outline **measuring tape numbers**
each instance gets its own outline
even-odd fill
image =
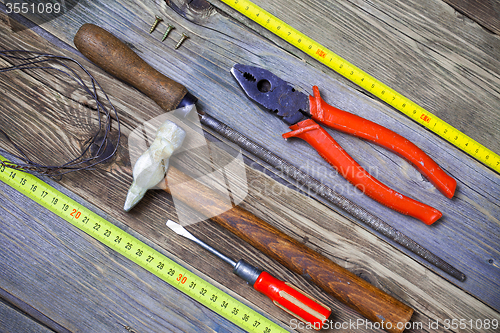
[[[363,88],[425,127],[500,174],[500,156],[415,103],[337,55],[328,49],[264,10],[247,0],[220,0],[226,4],[296,47],[307,54]]]
[[[180,291],[194,299],[246,331],[264,333],[287,332],[286,330],[262,315],[162,254],[75,201],[31,174],[8,168],[0,164],[0,180],[10,186],[91,236],[163,280]],[[5,160],[1,155],[0,160]]]

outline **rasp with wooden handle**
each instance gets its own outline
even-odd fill
[[[176,197],[206,216],[212,216],[212,210],[219,211],[221,207],[229,210],[211,219],[238,236],[270,257],[278,261],[289,269],[301,275],[365,317],[376,322],[384,322],[387,332],[402,332],[413,313],[413,309],[365,281],[327,258],[287,235],[240,207],[225,207],[226,203],[210,189],[194,181],[190,177],[171,167],[168,174],[170,185],[174,181],[176,185]],[[74,43],[83,55],[109,73],[132,85],[150,97],[158,104],[167,111],[173,110],[187,98],[193,101],[186,88],[153,69],[117,38],[101,28],[91,24],[84,24],[75,36]]]

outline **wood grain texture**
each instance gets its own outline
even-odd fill
[[[23,314],[25,318],[18,317],[14,316],[10,316],[9,320],[6,320],[6,325],[15,325],[25,323],[29,323],[31,320],[43,327],[56,332],[65,333],[69,333],[69,331],[33,307],[29,304],[23,301],[17,297],[9,293],[3,289],[0,289],[0,297],[2,301],[8,306],[14,309]],[[11,329],[6,331],[23,331],[21,330]]]
[[[498,58],[499,36],[492,34],[473,22],[457,16],[455,10],[442,1],[420,1],[416,4],[390,0],[373,2],[360,0],[352,1],[305,1],[289,6],[283,6],[279,1],[268,5],[266,1],[258,0],[255,3],[320,43],[337,54],[396,90],[498,153],[498,131],[499,117],[495,108],[498,102]],[[278,37],[238,14],[215,0],[214,5],[223,7],[254,30],[272,40],[311,65],[337,78],[336,74],[296,50]],[[303,81],[309,76],[321,83],[313,72],[303,77],[296,83],[310,92],[310,86]],[[341,97],[334,94],[330,100],[343,107],[352,101],[343,102]],[[477,128],[485,129],[487,133],[475,133]],[[320,85],[320,91],[328,87]],[[352,105],[351,110],[360,111]],[[342,78],[342,83],[348,82]]]
[[[71,13],[42,26],[50,32],[69,44],[80,25],[87,22],[98,23],[128,43],[151,65],[184,85],[200,99],[200,107],[329,184],[338,191],[367,208],[468,274],[467,282],[457,286],[431,271],[355,223],[340,216],[328,208],[291,190],[260,174],[246,169],[250,192],[242,206],[295,238],[320,251],[335,261],[416,309],[413,321],[427,323],[431,320],[450,318],[498,318],[498,313],[480,300],[498,309],[499,271],[498,227],[500,182],[498,176],[386,106],[359,92],[345,81],[218,2],[214,1],[223,11],[211,9],[200,15],[184,15],[194,22],[182,18],[162,2],[82,2]],[[462,130],[498,152],[498,68],[497,38],[469,22],[461,27],[453,11],[440,2],[427,0],[416,4],[384,2],[303,2],[284,5],[281,1],[259,4],[333,49],[358,66],[422,104],[432,104],[443,119],[471,120]],[[287,129],[279,120],[263,113],[245,98],[229,74],[229,68],[236,62],[252,64],[268,68],[306,91],[314,84],[319,85],[325,99],[338,107],[352,111],[392,129],[416,143],[459,181],[458,196],[451,201],[445,199],[406,163],[390,153],[366,143],[334,132],[333,137],[365,167],[393,188],[435,205],[444,211],[445,217],[436,227],[430,228],[391,212],[355,192],[308,147],[300,142],[283,142],[279,136]],[[271,316],[286,323],[290,318],[266,302],[266,298],[237,283],[220,263],[210,259],[208,266],[206,255],[189,244],[163,235],[165,217],[175,218],[170,198],[165,194],[150,192],[131,214],[122,213],[121,207],[131,176],[126,141],[115,163],[101,170],[67,177],[62,185],[161,246],[246,298]],[[335,310],[333,320],[343,322],[360,318],[315,288],[223,230],[209,223],[200,223],[190,229],[198,236],[262,267],[312,293]],[[123,119],[125,136],[136,126],[164,112],[147,98],[84,62],[110,94]],[[12,34],[12,22],[2,18],[1,45],[40,49],[52,48],[46,42],[27,32]],[[152,35],[148,34],[151,19],[157,11],[178,27],[164,44],[160,43],[161,27]],[[32,149],[42,158],[49,158],[52,141],[42,138]],[[177,52],[171,48],[182,31],[188,31],[191,37]],[[31,82],[14,89],[21,90],[39,86],[35,78],[30,78]],[[60,318],[57,307],[47,308],[52,318]],[[20,111],[15,104],[1,111],[12,113]],[[328,30],[317,29],[307,24],[309,19]],[[116,289],[112,281],[106,281],[108,290]],[[22,281],[29,281],[33,278],[27,272]],[[21,285],[14,290],[22,294]],[[28,107],[27,114],[37,111]],[[258,126],[265,119],[266,127]],[[14,273],[9,269],[4,277]],[[441,324],[439,331],[446,331]]]
[[[39,323],[30,318],[16,309],[12,307],[8,304],[0,300],[0,332],[22,332],[45,333],[49,333],[53,331],[45,327]]]
[[[257,35],[240,28],[235,22],[212,10],[206,11],[192,23],[181,20],[159,2],[156,9],[191,33],[192,37],[180,52],[174,53],[166,46],[145,33],[140,26],[105,26],[113,33],[145,46],[138,52],[150,62],[190,89],[200,100],[200,107],[309,172],[355,202],[364,206],[428,248],[462,270],[472,267],[465,288],[477,295],[486,284],[486,289],[496,289],[498,268],[489,262],[497,262],[498,254],[496,234],[489,231],[497,229],[498,202],[493,194],[498,192],[499,177],[479,164],[384,105],[350,89],[345,81],[339,82],[335,74],[322,72],[310,66],[321,68],[315,64],[305,64],[300,59],[301,54],[292,48],[283,46],[287,52],[280,51]],[[390,211],[358,193],[326,164],[310,147],[297,140],[292,144],[282,141],[279,134],[286,131],[286,126],[277,119],[267,116],[243,96],[227,71],[235,62],[249,63],[276,69],[276,73],[307,91],[314,83],[320,86],[327,102],[375,121],[402,134],[414,142],[433,158],[449,173],[459,180],[457,197],[451,201],[442,196],[406,162],[380,148],[338,133],[333,133],[335,139],[367,169],[389,186],[422,201],[431,203],[446,215],[440,223],[430,228]],[[379,23],[367,13],[369,8],[330,4],[320,11],[328,13],[318,18],[321,26],[337,27],[343,33],[345,27],[334,20],[345,21],[340,15],[347,15],[352,22],[343,22],[352,25],[364,23],[363,43],[377,47],[373,53],[358,52],[349,44],[330,48],[351,51],[352,57],[372,57],[373,62],[361,58],[364,64],[382,65],[371,70],[361,67],[383,80],[390,73],[409,80],[393,81],[390,85],[405,88],[399,90],[423,105],[422,100],[417,100],[411,94],[433,94],[432,103],[443,103],[440,111],[453,109],[454,114],[440,116],[448,120],[457,117],[464,119],[457,110],[470,110],[461,106],[450,107],[451,99],[440,94],[463,94],[456,100],[465,103],[478,96],[494,105],[498,99],[494,90],[485,91],[480,82],[476,82],[474,94],[469,94],[467,89],[459,91],[448,75],[457,76],[467,75],[468,80],[483,74],[487,76],[486,82],[497,83],[495,69],[489,65],[495,61],[496,54],[486,53],[477,38],[472,38],[471,34],[478,34],[495,46],[498,41],[472,27],[474,33],[459,31],[453,16],[445,16],[446,20],[440,20],[424,6],[415,8],[407,7],[400,11],[408,16],[414,11],[426,13],[429,21],[444,25],[435,28],[433,37],[444,43],[459,42],[460,47],[447,52],[457,53],[449,58],[434,58],[415,48],[414,38],[402,38],[401,33],[392,29],[393,22]],[[477,57],[487,59],[484,66],[492,71],[487,73],[478,66],[472,66],[476,73],[469,75],[453,64],[454,73],[437,71],[427,63],[434,63],[449,67],[448,61],[471,59],[476,61]],[[474,124],[466,133],[474,137],[477,128],[482,128],[479,132],[498,133],[495,108],[488,108],[474,116],[472,121],[483,119],[481,124]],[[442,82],[431,85],[421,77],[423,85],[413,85],[415,72],[425,74],[432,70],[434,82],[440,75],[450,91],[438,89]],[[310,27],[303,27],[296,11],[285,12],[277,3],[276,12],[299,24],[298,28],[314,37]],[[388,20],[382,9],[392,11],[397,4],[388,3],[374,12]],[[367,23],[372,23],[379,35],[384,34],[384,43],[378,43],[379,37],[372,35]],[[427,28],[417,21],[415,29],[429,39]],[[313,17],[317,14],[311,5],[299,11]],[[87,10],[86,20],[96,23],[103,21],[93,17]],[[497,298],[483,292],[482,296],[493,304]],[[259,33],[283,45],[263,30],[254,27]],[[332,39],[331,33],[322,38],[332,43],[347,39]],[[264,116],[267,127],[256,129],[255,124],[261,123]],[[488,146],[494,148],[495,140],[486,135]],[[429,2],[430,7],[445,10],[439,3]],[[299,58],[289,58],[287,51],[297,54]],[[397,38],[390,45],[385,39],[394,38],[396,32]],[[396,42],[404,42],[403,51],[393,52],[401,49]],[[400,21],[396,27],[405,30],[406,26]],[[385,54],[387,62],[381,64],[380,56]],[[434,45],[423,38],[422,45]],[[454,254],[458,251],[468,254],[458,257]],[[399,67],[393,68],[387,64],[397,63]],[[454,34],[464,34],[459,41]],[[169,54],[167,63],[163,58],[163,54]],[[122,8],[117,4],[116,12],[122,12]],[[123,33],[134,30],[138,35]],[[54,30],[63,39],[71,40]],[[369,21],[362,23],[356,16]],[[479,101],[474,108],[484,104]],[[200,79],[208,76],[208,82]],[[230,13],[239,19],[238,14]],[[241,18],[244,23],[252,24]],[[470,49],[477,51],[477,56]]]
[[[3,183],[0,184],[0,213],[2,217],[0,237],[2,246],[0,253],[1,263],[1,285],[5,290],[30,303],[36,310],[49,317],[69,332],[126,332],[125,325],[137,332],[159,332],[167,330],[173,332],[212,332],[217,329],[223,332],[242,332],[238,327],[217,315],[141,268],[82,232],[73,227],[64,220],[46,210]],[[1,332],[16,332],[7,330]]]
[[[472,126],[493,134],[498,133],[498,87],[498,67],[490,66],[490,61],[498,63],[498,53],[484,54],[486,44],[481,44],[483,39],[488,40],[488,47],[498,48],[499,39],[478,27],[464,31],[460,30],[455,17],[447,14],[447,8],[440,3],[428,2],[414,8],[394,2],[372,3],[301,2],[291,8],[280,3],[255,2],[287,22],[295,22],[294,26],[368,72],[416,101],[471,136],[477,135],[471,126],[468,130],[451,120],[457,119],[483,122]],[[269,68],[308,91],[311,85],[318,84],[322,90],[327,90],[327,101],[334,105],[380,123],[410,139],[430,155],[460,182],[457,197],[451,201],[444,198],[410,166],[395,156],[379,148],[334,132],[333,137],[367,169],[389,186],[433,205],[444,212],[444,217],[434,228],[428,228],[412,220],[385,210],[365,197],[359,195],[306,145],[297,141],[287,145],[273,131],[286,131],[278,119],[272,119],[244,98],[236,102],[242,106],[234,114],[223,111],[217,117],[243,132],[317,177],[354,201],[364,206],[425,246],[444,255],[445,259],[455,263],[468,257],[464,255],[458,259],[454,252],[466,253],[472,257],[479,254],[470,264],[480,266],[481,275],[490,277],[494,284],[498,283],[498,269],[490,264],[498,254],[497,239],[479,253],[475,246],[469,247],[471,224],[476,228],[491,225],[473,235],[481,244],[487,234],[495,238],[489,231],[498,229],[498,203],[492,193],[499,193],[499,179],[497,174],[487,171],[467,157],[388,108],[354,93],[343,85],[351,86],[344,79],[339,86],[331,87],[338,82],[322,78],[324,73],[304,68],[303,64],[282,58],[260,44],[258,39],[249,34],[244,38],[245,50],[255,50],[247,56],[247,62]],[[271,34],[225,6],[221,6],[239,20],[286,50],[307,61],[308,58]],[[227,32],[227,26],[221,19],[204,19],[205,26]],[[469,206],[471,202],[479,202],[485,199],[484,203],[493,214],[482,211],[470,215],[466,214],[477,209]],[[465,75],[476,83],[460,90],[454,80]],[[436,47],[437,42],[447,47],[438,51],[450,56],[436,58],[430,50]],[[422,98],[416,99],[415,94],[429,95],[429,101],[440,108],[430,108]],[[256,130],[254,126],[259,117],[265,117],[266,128]],[[488,133],[482,142],[494,149],[497,144]],[[427,15],[426,21],[435,25],[433,30],[419,21],[421,15]],[[483,108],[471,117],[471,110],[480,108],[489,99],[491,107]],[[448,49],[449,43],[459,42],[458,48]],[[483,75],[487,77],[483,84],[474,79]],[[315,25],[308,24],[304,17],[314,18]],[[459,103],[473,103],[474,107],[465,107]],[[472,60],[481,62],[480,67],[471,64]],[[316,63],[311,64],[322,71],[327,71]],[[474,186],[480,178],[484,181],[479,187]],[[409,32],[408,23],[415,32],[406,37]],[[328,75],[337,80],[336,74],[330,71]],[[441,72],[438,66],[452,69]],[[462,96],[451,97],[459,91]],[[241,35],[235,32],[235,41]],[[494,88],[485,94],[487,87]],[[489,59],[483,65],[482,59]],[[497,289],[491,285],[488,290]]]
[[[167,191],[175,198],[180,200],[187,205],[236,235],[243,240],[277,261],[295,273],[300,275],[371,321],[380,323],[385,322],[391,325],[389,332],[400,333],[411,318],[414,310],[376,287],[330,260],[299,241],[285,234],[271,225],[238,206],[233,207],[227,204],[224,197],[171,166],[168,175],[168,186]],[[222,212],[218,214],[213,211]]]

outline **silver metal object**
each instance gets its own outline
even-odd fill
[[[243,135],[209,115],[205,113],[200,115],[200,122],[204,125],[225,138],[236,144],[243,149],[249,152],[292,179],[303,185],[329,202],[362,222],[374,230],[394,241],[433,265],[462,282],[466,279],[465,274],[461,272],[413,240],[363,208],[341,195],[337,193],[332,189],[289,163],[265,148],[259,145]]]
[[[175,45],[175,49],[178,49],[184,41],[185,40],[190,37],[188,36],[184,33],[182,33],[182,36],[178,43]]]
[[[163,19],[157,15],[155,15],[155,19],[156,18],[150,29],[150,34],[155,30],[159,23],[159,22],[163,21]]]
[[[221,253],[215,249],[203,242],[187,231],[184,227],[179,224],[172,221],[173,220],[167,220],[166,226],[173,230],[177,234],[186,238],[194,242],[203,248],[221,259],[233,267],[235,267],[237,263],[235,261]]]
[[[167,29],[164,34],[162,38],[162,42],[167,38],[171,30],[175,29],[175,27],[173,25],[169,24],[167,24]]]

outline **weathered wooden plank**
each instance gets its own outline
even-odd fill
[[[140,269],[139,270],[118,255],[71,227],[65,222],[35,205],[30,205],[27,199],[4,184],[0,184],[0,196],[1,208],[0,215],[7,225],[2,228],[2,242],[6,251],[2,253],[2,285],[10,291],[31,302],[37,309],[71,330],[92,328],[115,329],[123,324],[135,329],[158,331],[159,327],[149,327],[149,321],[138,318],[137,311],[152,317],[160,325],[173,329],[171,325],[178,325],[179,319],[164,311],[173,302],[179,307],[182,298],[171,296],[167,286]],[[414,325],[423,324],[422,329],[417,328],[408,332],[436,332],[426,326],[438,318],[441,322],[449,316],[464,316],[468,318],[498,318],[499,314],[449,283],[443,283],[442,279],[414,262],[405,262],[404,267],[397,262],[406,256],[399,254],[395,260],[393,249],[377,240],[367,232],[350,225],[331,224],[330,210],[310,200],[310,204],[320,213],[323,228],[318,231],[317,222],[307,218],[290,225],[288,216],[304,214],[298,208],[296,199],[302,197],[294,191],[279,190],[292,195],[283,197],[271,193],[271,198],[276,199],[277,206],[269,206],[267,189],[277,187],[273,180],[251,177],[251,182],[256,185],[261,200],[245,206],[249,210],[263,213],[277,225],[321,251],[335,253],[335,261],[342,261],[350,269],[381,288],[388,288],[418,309],[413,318]],[[288,273],[257,253],[242,246],[229,235],[219,236],[225,232],[210,224],[197,225],[190,230],[199,237],[222,248],[233,249],[233,256],[243,255],[270,268],[273,273],[284,276]],[[221,272],[216,262],[212,261],[208,268],[206,255],[192,247],[189,241],[176,245],[176,253],[189,262],[200,265],[211,274],[219,275],[225,285],[231,285],[232,278]],[[346,323],[355,319],[351,310],[332,302],[330,298],[321,296],[321,300],[333,305],[335,322]],[[182,314],[190,324],[193,320],[191,304],[174,311]],[[426,291],[415,299],[408,293],[398,292],[402,285],[412,289]],[[409,274],[410,278],[417,274],[424,274],[426,278],[418,284],[408,282],[400,275]],[[290,280],[304,288],[300,278],[288,276]],[[344,227],[351,236],[347,238],[338,236]],[[247,292],[248,287],[243,284],[236,291]],[[361,241],[366,247],[360,252],[356,247]],[[330,244],[324,243],[324,238],[336,240]],[[360,327],[360,332],[373,330]],[[204,331],[204,327],[196,327],[196,331]],[[274,312],[272,304],[267,313]],[[193,316],[200,320],[198,311]],[[367,244],[366,239],[371,239],[372,244]],[[308,286],[308,291],[317,292]],[[111,307],[114,313],[108,313]]]
[[[474,24],[461,22],[447,6],[439,2],[430,1],[410,4],[392,1],[386,1],[374,3],[362,1],[346,2],[305,2],[285,6],[279,2],[255,1],[259,5],[355,64],[414,100],[469,135],[477,139],[477,132],[486,130],[482,143],[498,152],[497,143],[490,140],[499,132],[498,94],[499,80],[498,65],[498,52],[490,52],[500,46],[498,36],[493,36]],[[471,229],[486,226],[488,219],[491,225],[473,235],[479,244],[498,227],[498,202],[486,202],[486,209],[473,213],[482,197],[492,197],[499,192],[498,175],[485,172],[478,176],[478,168],[471,165],[470,169],[464,169],[462,163],[469,158],[436,142],[425,144],[421,140],[435,140],[432,136],[428,139],[418,138],[420,130],[417,126],[407,125],[412,129],[399,127],[408,122],[402,117],[386,127],[401,128],[400,133],[421,145],[441,164],[445,163],[448,172],[458,178],[460,183],[457,198],[450,203],[434,197],[429,201],[440,207],[446,206],[444,219],[429,231],[427,227],[415,224],[409,219],[401,219],[395,214],[388,214],[378,209],[377,205],[363,199],[359,201],[413,238],[438,252],[444,248],[446,258],[453,257],[454,252],[465,253],[458,259],[468,261],[466,254],[478,255],[475,260],[481,275],[491,276],[493,281],[499,281],[500,272],[494,264],[498,253],[498,240],[491,242],[480,254],[454,235],[449,234],[450,229],[457,228],[457,233],[471,237]],[[408,165],[401,168],[406,177],[396,173],[389,176],[390,169],[402,164],[400,160],[379,167],[381,159],[393,156],[380,151],[381,156],[370,160],[370,152],[364,150],[361,145],[351,151],[362,157],[363,165],[380,177],[388,176],[384,180],[418,197],[414,181],[421,178]],[[345,93],[333,92],[332,102],[339,106],[380,122],[381,116],[354,103]],[[313,166],[308,169],[355,201],[361,199],[350,193],[343,183],[328,180],[333,176],[325,163],[323,167]],[[305,59],[301,54],[249,20],[221,5],[240,20],[285,49]],[[484,182],[480,187],[489,189],[478,192],[474,185],[479,177],[484,177]],[[476,113],[483,120],[469,127],[454,121],[475,122]],[[289,74],[289,69],[286,75],[304,80],[304,75]],[[458,199],[467,201],[466,207],[459,203]],[[471,210],[467,207],[469,203],[476,207]],[[342,146],[347,147],[349,142],[342,141]],[[451,160],[457,165],[453,166],[446,163]],[[416,135],[408,134],[409,130],[416,131]],[[268,67],[277,68],[280,64],[274,64]],[[410,186],[401,185],[408,180]],[[456,81],[467,85],[457,86]],[[433,191],[431,186],[420,184]],[[339,138],[338,133],[334,133],[335,139]],[[430,198],[428,193],[421,198]],[[297,158],[298,165],[304,164]],[[316,63],[312,65],[321,69]]]
[[[215,330],[225,332],[242,332],[238,327],[212,312],[122,256],[106,247],[40,206],[32,204],[31,200],[0,182],[1,249],[0,280],[1,287],[19,298],[28,302],[37,310],[71,332],[80,331],[107,332],[114,331],[125,332],[125,325],[137,332],[184,331],[211,332]],[[21,332],[24,330],[5,330],[4,332]],[[14,325],[14,322],[5,321],[5,325]]]
[[[200,100],[200,107],[311,173],[350,199],[373,212],[468,274],[469,279],[460,286],[496,306],[498,298],[485,291],[498,289],[498,268],[490,263],[498,261],[498,233],[493,232],[498,226],[499,205],[495,193],[499,192],[500,177],[384,105],[352,89],[331,72],[323,73],[320,66],[307,64],[266,42],[259,36],[239,26],[234,21],[210,10],[192,23],[180,18],[160,2],[156,8],[133,3],[127,5],[115,3],[103,5],[95,2],[86,6],[85,2],[73,11],[70,20],[67,16],[44,25],[63,41],[70,42],[79,25],[85,22],[99,23],[132,45],[151,64],[187,86]],[[462,31],[446,6],[432,0],[417,6],[386,2],[374,5],[361,2],[320,5],[320,10],[312,10],[314,3],[305,3],[306,7],[288,12],[277,2],[267,9],[298,24],[298,28],[333,49],[359,66],[407,95],[445,119],[468,119],[467,112],[474,112],[473,125],[453,124],[472,136],[481,134],[494,150],[498,114],[495,108],[477,109],[483,106],[494,106],[499,101],[495,87],[498,82],[496,54],[483,45],[499,45],[495,37],[474,26]],[[432,228],[391,211],[356,192],[350,184],[333,171],[310,147],[297,140],[285,142],[278,135],[287,129],[278,119],[266,115],[243,96],[228,71],[235,61],[255,64],[274,69],[276,73],[307,91],[314,83],[319,85],[326,101],[375,121],[402,134],[417,144],[459,181],[457,197],[450,201],[442,196],[408,164],[385,150],[338,133],[332,133],[340,144],[377,177],[396,190],[433,205],[443,211],[445,217]],[[172,50],[169,45],[158,40],[161,31],[148,35],[149,17],[160,11],[167,21],[175,22],[180,30],[190,31],[191,37],[179,52]],[[339,36],[329,34],[317,36],[318,30],[306,26],[302,17],[314,17],[323,12],[315,21],[320,26],[336,28]],[[416,13],[425,13],[428,21],[435,25],[432,31],[421,21]],[[132,19],[125,14],[118,23],[112,20],[126,12],[141,13],[139,18]],[[373,52],[359,52],[361,42],[366,50],[373,48]],[[266,128],[255,128],[264,118],[266,122]],[[411,32],[404,20],[412,17]],[[468,82],[467,87],[454,84],[458,81]],[[300,52],[285,48],[301,57]],[[384,42],[379,44],[380,36],[384,36]],[[492,82],[484,87],[481,82]],[[475,89],[471,95],[468,89]]]
[[[49,333],[54,331],[48,329],[19,311],[8,304],[1,300],[0,301],[0,332],[22,332],[45,333]]]
[[[179,238],[173,242],[168,238],[172,235],[163,236],[166,218],[176,219],[176,212],[172,202],[164,192],[159,202],[153,203],[154,207],[147,206],[155,196],[151,194],[147,195],[138,207],[130,214],[126,214],[121,210],[128,186],[131,180],[131,171],[128,153],[126,136],[131,130],[140,125],[152,115],[159,115],[163,113],[154,103],[137,92],[129,88],[118,92],[125,85],[120,85],[115,96],[120,95],[126,103],[132,102],[131,107],[120,105],[124,102],[115,103],[124,109],[122,128],[125,138],[122,142],[116,163],[103,167],[107,171],[113,173],[117,172],[115,176],[103,172],[98,178],[89,175],[82,180],[82,176],[75,174],[64,179],[69,181],[76,192],[82,191],[86,198],[93,197],[92,202],[107,210],[113,210],[117,217],[135,221],[131,225],[139,226],[141,233],[148,234],[171,251],[182,254],[186,251],[195,253],[195,261],[202,267],[216,275],[227,284],[234,285],[234,289],[245,295],[245,299],[253,299],[271,315],[277,315],[284,323],[291,317],[271,304],[266,297],[253,290],[241,280],[233,277],[225,264],[219,261],[206,263],[206,252]],[[18,119],[18,125],[22,124],[28,131],[25,137],[32,137],[36,134],[40,134],[39,143],[31,147],[41,160],[46,161],[52,158],[68,158],[49,147],[59,142],[53,142],[51,137],[42,135],[44,131],[44,125],[38,122],[53,124],[56,112],[49,111],[42,116],[37,116],[38,108],[23,107],[23,112],[14,112]],[[67,142],[74,142],[76,137],[84,136],[80,128],[61,124],[66,131],[59,131],[60,141]],[[15,80],[8,80],[3,82],[10,82],[14,91],[33,88],[43,84],[43,80],[39,81],[37,75],[27,78],[28,82],[16,87],[19,82]],[[23,43],[30,42],[39,47],[47,42],[41,40],[29,40],[35,37],[29,32],[24,32]],[[62,103],[68,106],[73,103],[74,93],[67,96],[63,93],[60,97]],[[226,246],[230,249],[239,243],[234,236],[229,236],[226,231],[226,237],[231,240],[231,245]],[[43,103],[44,88],[37,92],[40,96],[32,97]],[[135,111],[141,100],[145,101],[143,113]],[[11,46],[17,40],[8,36],[6,42],[1,44]],[[99,82],[110,80],[109,76],[97,74]],[[52,107],[51,100],[47,100],[41,109]],[[318,298],[325,298],[316,290],[310,291]],[[10,112],[3,112],[2,115],[8,120]],[[60,83],[57,76],[46,76]],[[303,288],[306,282],[302,279],[298,284]],[[6,110],[10,108],[13,104],[6,104]],[[155,221],[154,225],[142,221]],[[351,309],[349,316],[356,317]],[[55,88],[45,87],[51,92]],[[132,113],[131,117],[126,117],[128,112]],[[117,84],[116,80],[112,79],[113,85]],[[130,91],[135,96],[131,98]],[[10,129],[15,132],[15,126]],[[96,302],[101,297],[97,295]],[[159,204],[166,200],[164,205]],[[248,254],[243,255],[248,258]]]
[[[475,0],[443,0],[459,12],[481,25],[485,28],[499,35],[500,35],[500,2],[493,0],[481,0],[483,1]]]
[[[498,129],[499,117],[494,107],[498,102],[498,49],[500,41],[499,37],[488,32],[473,22],[461,19],[451,7],[442,1],[432,0],[409,3],[388,0],[375,2],[361,0],[349,1],[306,1],[284,5],[279,1],[271,3],[259,0],[255,3],[373,76],[396,90],[498,153]],[[233,11],[218,1],[213,1],[243,22],[288,50],[334,77],[339,77],[329,70],[321,66],[269,32]],[[485,129],[488,133],[478,133],[477,128]],[[343,101],[332,100],[344,107]],[[473,113],[479,118],[467,116]],[[308,91],[309,86],[303,83]]]
[[[53,331],[63,333],[69,333],[69,331],[60,325],[55,322],[50,318],[46,316],[34,308],[29,304],[25,302],[13,295],[9,293],[2,288],[0,288],[0,297],[3,302],[10,307],[21,313],[23,313],[26,318],[25,320],[18,318],[19,319],[13,318],[12,322],[9,322],[8,325],[17,325],[16,321],[34,321],[41,326]],[[15,329],[10,331],[16,331]]]
[[[447,316],[495,316],[496,313],[440,278],[427,271],[413,261],[408,262],[401,253],[388,246],[362,229],[339,217],[314,201],[307,201],[293,192],[289,193],[258,175],[248,178],[254,188],[246,207],[300,239],[313,239],[309,244],[319,249],[393,294],[397,295],[416,308],[418,313],[414,320],[428,321],[430,317],[443,320]],[[124,221],[149,238],[163,244],[168,249],[175,250],[175,244],[165,243],[165,236],[160,234],[165,216],[171,216],[169,212],[168,195],[149,194],[138,208],[130,214],[121,213],[121,206],[130,177],[130,166],[125,163],[126,157],[122,150],[116,164],[108,169],[109,173],[92,172],[87,174],[82,188],[82,176],[68,177],[63,184],[97,205],[114,217]],[[127,119],[124,131],[129,131],[139,124],[142,116],[146,119],[162,112],[149,101],[135,92],[103,75],[98,75],[101,83],[111,90]],[[216,240],[224,249],[232,249],[242,257],[255,256],[255,262],[262,262],[278,271],[280,276],[286,276],[301,286],[310,287],[303,281],[286,272],[250,249],[222,232],[228,241]],[[225,117],[224,98],[220,97],[225,89],[213,89],[209,91],[207,82],[198,82],[195,86],[210,98],[200,104],[211,113],[220,112],[219,118]],[[191,260],[210,272],[211,276],[222,279],[225,283],[231,283],[223,267],[216,264],[211,268],[204,267],[205,255],[186,245],[184,252],[178,254]],[[341,307],[334,307],[338,322],[357,317],[349,311]],[[195,229],[203,232],[207,227],[207,234],[214,238],[210,224]],[[219,84],[225,87],[237,87],[225,77]],[[209,55],[215,59],[216,52],[225,53],[220,48],[211,55],[212,50],[206,50],[205,55]],[[215,81],[219,80],[219,74],[214,70],[210,76],[210,80]],[[216,18],[227,24],[232,23],[219,16]],[[262,117],[261,111],[254,109],[256,117]],[[333,301],[318,293],[328,304]],[[23,35],[22,39],[25,44],[30,36]],[[423,274],[429,274],[429,280],[421,279]],[[236,100],[243,104],[249,102],[242,98]],[[408,294],[400,293],[403,285]],[[270,306],[266,311],[273,312],[274,307]],[[253,299],[260,305],[258,297]],[[145,110],[151,113],[148,118]],[[262,40],[254,39],[265,45]],[[210,99],[214,104],[210,108]],[[274,187],[278,192],[272,193]],[[401,263],[409,265],[404,268]],[[113,184],[108,187],[102,184]],[[464,261],[468,258],[457,258]],[[489,213],[490,208],[484,210]],[[283,196],[278,195],[280,190]]]

